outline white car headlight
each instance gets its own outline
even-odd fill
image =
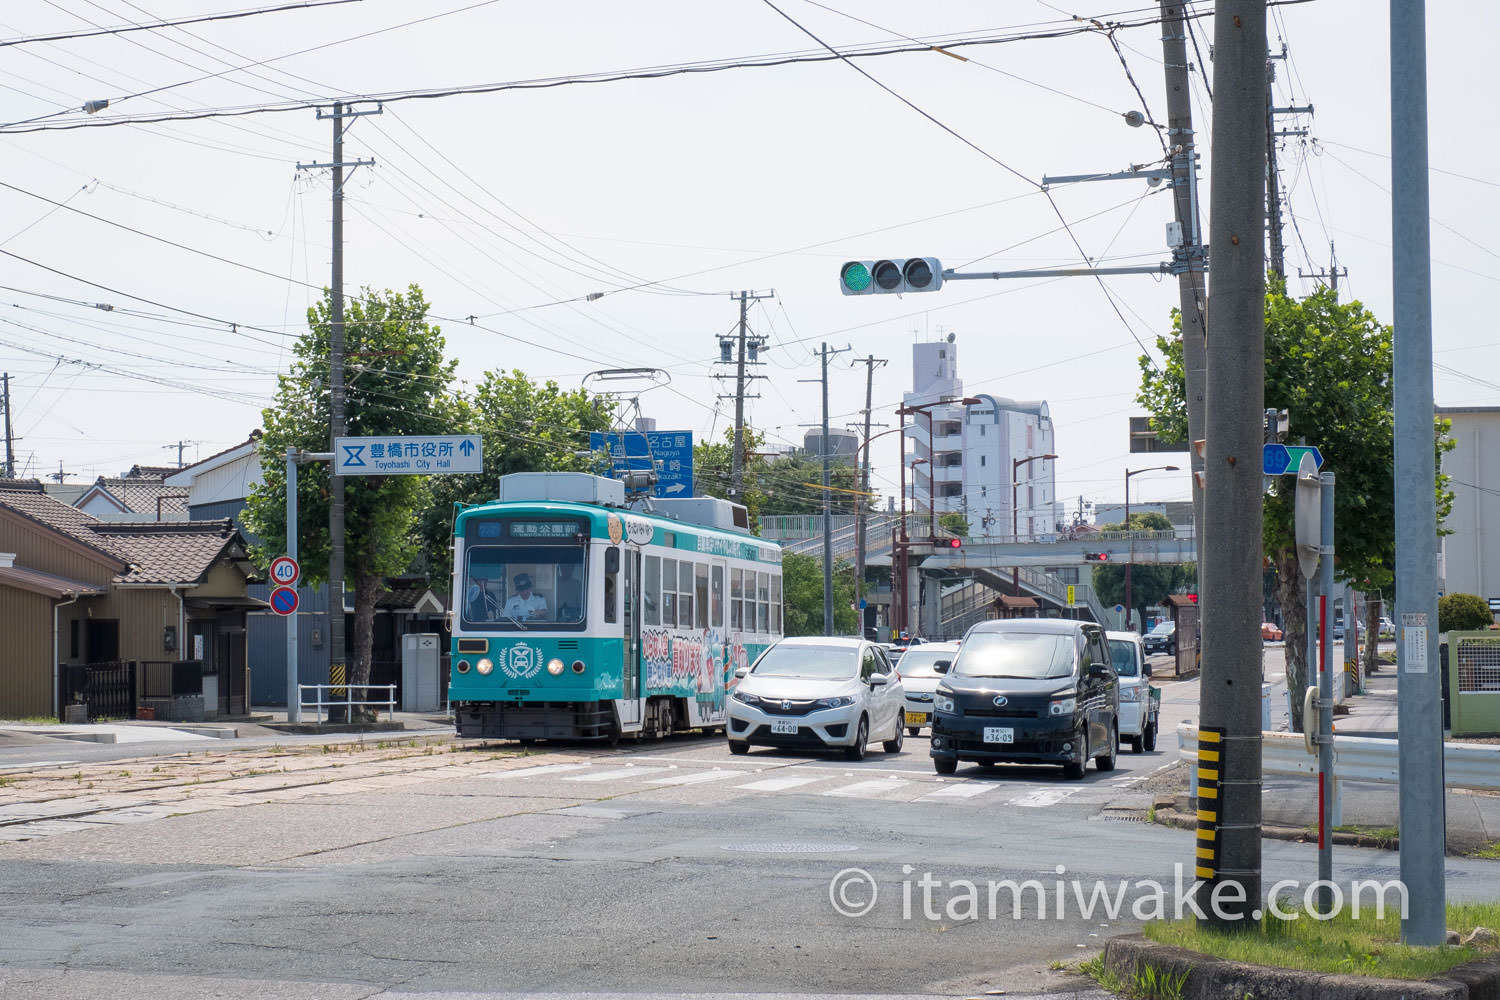
[[[818,699],[815,704],[819,708],[837,708],[855,704],[855,699],[851,696],[838,696],[828,698]]]
[[[1054,717],[1075,714],[1077,705],[1076,697],[1071,695],[1064,697],[1054,696],[1049,704],[1049,714]]]
[[[939,692],[933,696],[933,704],[936,711],[952,714],[956,712],[956,707],[954,698],[950,694]]]

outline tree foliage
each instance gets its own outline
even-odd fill
[[[1170,594],[1180,593],[1193,576],[1188,567],[1181,565],[1145,563],[1133,563],[1131,567],[1131,609],[1142,623],[1146,620],[1146,609],[1163,603]],[[1100,601],[1107,606],[1125,603],[1125,565],[1124,561],[1099,565],[1093,567],[1091,583]],[[1134,511],[1130,514],[1128,531],[1173,531],[1173,524],[1165,515],[1150,511]],[[1128,530],[1125,524],[1101,525],[1103,530],[1119,531]]]
[[[442,332],[426,322],[427,304],[415,284],[406,293],[369,291],[348,303],[345,314],[345,427],[349,436],[402,436],[452,433],[456,410],[449,388],[457,362],[445,359]],[[329,452],[331,297],[308,310],[309,330],[293,347],[294,360],[279,381],[275,405],[263,411],[264,433],[259,446],[264,479],[247,497],[245,524],[258,538],[252,554],[262,565],[287,550],[285,455],[289,447],[314,452]],[[420,550],[421,538],[412,525],[432,505],[428,476],[347,476],[345,480],[345,581],[354,596],[355,611],[350,681],[368,683],[375,604],[384,588],[383,577],[406,572]],[[327,582],[330,567],[329,508],[330,463],[316,462],[298,468],[298,558],[308,582]]]
[[[745,430],[745,453],[742,471],[742,502],[746,505],[752,527],[757,529],[762,516],[819,515],[823,513],[822,462],[820,457],[802,454],[768,455],[763,452],[764,435],[748,426]],[[697,495],[730,498],[732,490],[733,427],[726,429],[722,442],[704,441],[694,447],[694,479]],[[861,499],[858,468],[855,463],[842,456],[830,463],[830,512],[835,515],[847,515],[855,512]]]
[[[1324,288],[1301,300],[1286,296],[1284,281],[1269,280],[1266,301],[1264,407],[1289,410],[1290,424],[1287,441],[1314,443],[1325,457],[1324,470],[1335,472],[1336,575],[1361,590],[1390,591],[1394,581],[1394,420],[1392,396],[1392,331],[1358,302],[1340,303],[1332,289]],[[1306,594],[1295,551],[1293,477],[1280,477],[1264,505],[1264,546],[1278,574],[1278,595],[1285,627],[1289,686],[1298,691],[1305,685]],[[1187,427],[1179,314],[1174,314],[1174,336],[1157,338],[1157,347],[1164,360],[1160,369],[1147,356],[1140,359],[1142,379],[1138,400],[1150,411],[1152,425],[1163,438],[1185,439]],[[1452,447],[1445,419],[1434,425],[1435,456]],[[1439,476],[1437,504],[1439,524],[1451,508],[1452,497]],[[1294,724],[1300,728],[1300,703],[1294,699]]]
[[[822,635],[824,630],[824,577],[821,559],[786,551],[782,561],[784,603],[784,631],[787,636]],[[852,635],[858,633],[858,617],[853,605],[854,593],[851,567],[839,560],[833,571],[833,603],[834,635]]]
[[[1496,622],[1486,600],[1478,595],[1457,593],[1443,595],[1438,601],[1438,628],[1440,633],[1488,629]]]

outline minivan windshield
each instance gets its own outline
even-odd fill
[[[1175,622],[1171,621],[1161,621],[1152,630],[1152,634],[1162,635],[1171,633],[1175,631]]]
[[[1136,677],[1138,672],[1138,667],[1135,643],[1129,640],[1109,639],[1109,644],[1112,663],[1116,673],[1120,677]]]
[[[950,673],[957,676],[993,678],[1022,678],[1035,679],[1065,677],[1072,675],[1075,658],[1075,637],[1071,634],[1015,632],[972,633],[966,638]]]
[[[750,670],[753,676],[789,677],[819,679],[848,679],[857,676],[860,663],[857,650],[849,647],[804,645],[776,645],[766,650]]]

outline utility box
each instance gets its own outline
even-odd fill
[[[1492,631],[1456,632],[1447,633],[1448,656],[1447,662],[1451,725],[1453,737],[1500,735],[1500,633]]]
[[[439,635],[434,633],[414,633],[403,636],[402,684],[401,710],[408,712],[435,712],[439,705],[439,666],[440,658]]]

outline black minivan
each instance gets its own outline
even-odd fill
[[[946,671],[935,693],[930,752],[938,774],[953,774],[961,761],[989,765],[999,762],[1060,764],[1069,779],[1081,779],[1091,756],[1101,772],[1115,769],[1118,744],[1119,687],[1103,628],[1092,622],[1057,619],[1026,618],[992,620],[976,624],[966,633],[956,657]]]

